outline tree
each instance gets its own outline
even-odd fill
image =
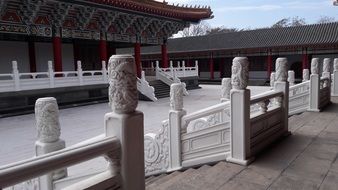
[[[235,32],[240,31],[242,31],[236,28],[226,28],[222,26],[220,27],[210,28],[210,29],[206,31],[206,35],[209,35],[222,33]]]
[[[273,28],[279,28],[293,26],[301,26],[306,24],[306,22],[304,18],[301,18],[297,16],[296,17],[290,18],[284,18],[278,21],[270,27]]]
[[[196,36],[198,36],[205,35],[208,30],[210,30],[210,26],[207,22],[203,21],[202,21],[198,24],[194,24],[190,25],[190,27],[184,29],[183,31],[179,32],[179,35],[183,37]]]
[[[333,17],[325,16],[321,16],[317,22],[317,23],[321,24],[322,23],[328,23],[335,22],[335,18]]]

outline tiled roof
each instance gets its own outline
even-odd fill
[[[205,6],[203,7],[181,6],[170,5],[166,2],[160,2],[152,0],[86,0],[86,1],[114,7],[150,14],[171,18],[178,19],[191,22],[198,22],[203,19],[208,19],[213,17],[210,7]]]
[[[299,46],[306,46],[326,44],[338,44],[338,22],[333,23],[317,24],[292,27],[260,29],[247,31],[226,33],[212,35],[181,38],[172,39],[168,40],[168,52],[186,52],[195,51],[218,50],[246,49],[257,48],[265,48]],[[142,53],[159,53],[160,49],[157,47],[146,47],[142,49]]]

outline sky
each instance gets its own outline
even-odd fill
[[[165,0],[170,4],[174,3],[175,5],[179,4],[198,5],[206,5],[210,6],[213,12],[214,18],[206,21],[213,27],[222,26],[232,28],[248,28],[252,29],[271,26],[279,20],[285,18],[298,16],[305,19],[308,24],[311,24],[317,22],[321,16],[325,16],[334,17],[338,22],[338,6],[333,6],[332,0],[298,0],[294,1],[288,0]]]

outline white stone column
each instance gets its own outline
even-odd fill
[[[199,71],[198,60],[195,60],[195,66],[196,76],[199,76]]]
[[[108,82],[108,78],[106,65],[106,61],[102,61],[102,72],[103,80],[104,82]]]
[[[310,85],[310,96],[309,107],[308,111],[312,111],[319,112],[320,94],[320,85],[319,66],[319,58],[313,58],[311,62],[311,66]]]
[[[243,165],[249,164],[252,160],[250,150],[250,92],[247,88],[249,75],[249,63],[247,57],[237,57],[233,59],[232,70],[232,74],[231,79],[232,89],[230,92],[230,96],[231,110],[230,115],[231,120],[230,131],[230,140],[231,150],[230,156],[227,161]]]
[[[131,190],[139,189],[144,190],[145,189],[144,158],[144,118],[143,113],[135,110],[138,103],[138,98],[137,83],[135,61],[132,55],[114,55],[110,58],[108,67],[109,85],[109,104],[113,112],[105,114],[105,130],[106,136],[115,136],[120,140],[121,146],[121,167],[122,189]]]
[[[184,115],[186,115],[186,111],[183,108],[183,103],[184,87],[182,83],[175,83],[171,85],[170,90],[170,101],[169,122],[169,137],[170,141],[169,156],[169,171],[179,170],[182,166],[181,149],[181,133],[185,133],[187,131],[181,131],[181,124],[182,120],[181,120]]]
[[[60,150],[65,148],[65,141],[60,138],[61,130],[59,120],[59,112],[57,103],[56,99],[52,97],[46,98],[41,98],[36,101],[35,108],[36,126],[38,134],[38,139],[35,143],[35,152],[36,156],[44,155],[45,154]],[[53,181],[63,178],[67,176],[67,169],[59,169],[61,170],[54,171],[50,173],[43,176],[39,177],[39,189],[52,190],[53,188]]]
[[[338,58],[335,58],[334,61],[333,75],[332,80],[332,96],[338,96]]]
[[[157,80],[159,80],[159,72],[160,68],[159,65],[159,61],[156,61],[155,64],[156,64],[155,73],[156,71],[155,75]]]
[[[182,67],[183,73],[183,77],[186,77],[185,65],[185,61],[182,61]]]
[[[325,58],[323,61],[323,70],[322,77],[328,77],[329,79],[331,78],[330,67],[331,59],[329,58]]]
[[[296,85],[295,84],[295,72],[291,70],[289,70],[288,73],[288,77],[287,81],[288,81],[290,86]]]
[[[302,75],[303,79],[302,82],[308,81],[310,78],[310,74],[309,69],[303,69],[303,77]]]
[[[276,61],[276,81],[274,86],[274,90],[277,91],[283,91],[283,95],[284,94],[282,98],[276,98],[276,104],[282,107],[282,114],[283,118],[282,125],[284,129],[285,133],[285,135],[289,134],[288,127],[288,122],[289,102],[289,82],[287,81],[288,75],[288,62],[287,58],[278,58]]]
[[[275,72],[271,72],[270,77],[270,87],[273,88],[274,88],[275,80]]]
[[[230,100],[230,92],[232,87],[231,82],[231,78],[224,78],[222,79],[221,92],[221,102],[225,102]]]
[[[50,88],[54,88],[55,86],[55,84],[54,77],[55,79],[54,74],[53,65],[52,61],[48,61],[48,72],[50,83]]]
[[[17,61],[12,61],[12,69],[13,77],[15,88],[16,91],[20,91],[20,79],[18,67]]]
[[[77,73],[80,86],[81,85],[83,85],[83,73],[81,61],[77,61]]]

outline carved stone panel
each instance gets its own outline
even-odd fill
[[[138,97],[137,84],[136,71],[134,59],[131,55],[114,55],[110,58],[108,67],[109,81],[109,103],[113,111],[117,113],[129,113],[135,111],[138,103]]]
[[[248,58],[244,57],[236,57],[233,59],[232,68],[231,82],[233,90],[234,89],[241,90],[246,89],[247,85],[248,85],[249,73],[249,63]]]

